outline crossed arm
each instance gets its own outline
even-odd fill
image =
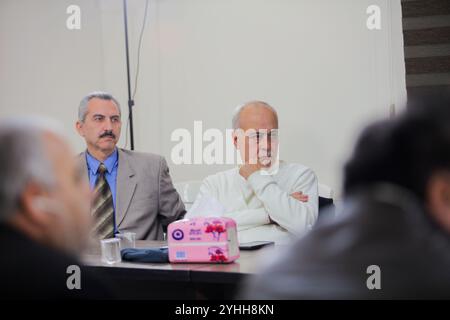
[[[256,195],[263,203],[271,220],[293,234],[300,234],[306,230],[316,222],[318,213],[318,184],[316,176],[311,170],[307,170],[302,175],[297,178],[293,188],[295,192],[290,194],[280,188],[272,176],[262,175],[257,172],[252,173],[248,178],[249,183],[253,189]]]
[[[257,226],[266,224],[275,223],[282,227],[292,234],[300,234],[306,230],[310,226],[314,224],[317,219],[318,209],[318,185],[316,176],[311,170],[307,170],[297,178],[293,188],[294,192],[290,194],[280,188],[272,176],[265,175],[261,175],[258,170],[245,177],[257,196],[264,205],[264,207],[230,212],[225,212],[223,216],[230,216],[236,221],[239,230],[245,230]],[[205,180],[200,189],[197,201],[206,196],[218,198],[215,194],[216,192],[215,187],[210,184],[208,180]],[[202,214],[195,211],[195,203],[188,216],[194,216]]]

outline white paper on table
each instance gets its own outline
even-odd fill
[[[214,196],[204,195],[193,204],[186,214],[184,218],[199,217],[214,216],[221,217],[225,212],[225,208]]]

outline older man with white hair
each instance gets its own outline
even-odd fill
[[[88,185],[75,161],[72,151],[63,137],[62,131],[54,121],[37,118],[14,118],[0,122],[0,213],[0,297],[12,299],[21,298],[33,299],[94,298],[105,298],[109,295],[102,285],[85,270],[81,273],[81,287],[71,291],[67,284],[69,267],[76,268],[80,266],[77,257],[87,243],[91,220],[89,211],[90,193]]]
[[[212,212],[202,212],[200,203],[213,199],[221,204],[225,211],[224,216],[232,218],[238,223],[238,237],[240,242],[263,241],[273,241],[279,244],[287,243],[294,236],[303,234],[316,222],[318,214],[318,182],[316,176],[312,170],[303,165],[278,161],[278,118],[277,113],[273,107],[263,101],[251,101],[237,108],[232,120],[233,130],[233,142],[241,157],[243,164],[239,167],[209,176],[203,181],[199,194],[187,217],[201,216]]]

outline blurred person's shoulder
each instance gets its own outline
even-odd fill
[[[0,298],[5,299],[107,299],[112,298],[111,291],[104,283],[104,281],[90,271],[83,267],[77,259],[58,250],[50,248],[35,242],[25,235],[4,224],[0,224],[0,274],[2,274],[2,284],[0,288]],[[79,270],[81,289],[68,289],[68,280],[74,269]]]
[[[341,205],[336,220],[325,220],[317,225],[313,231],[276,254],[262,269],[261,275],[249,282],[244,297],[254,299],[304,299],[381,298],[450,297],[450,252],[438,248],[448,248],[450,244],[447,237],[440,237],[440,246],[436,245],[436,232],[423,218],[424,213],[419,205],[407,195],[395,188],[387,188],[382,191],[374,189],[364,190],[346,199]],[[368,290],[366,283],[368,277],[367,268],[372,265],[379,265],[382,276],[383,290]]]

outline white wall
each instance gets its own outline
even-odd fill
[[[102,89],[104,81],[102,39],[99,16],[100,11],[98,1],[76,1],[90,14],[82,15],[82,30],[75,32],[68,31],[66,27],[66,9],[73,1],[58,1],[44,0],[38,1],[26,0],[1,0],[0,5],[0,116],[8,116],[18,114],[36,114],[52,116],[62,121],[72,133],[72,142],[79,148],[81,143],[74,133],[74,121],[77,115],[76,105],[85,93],[96,88]]]
[[[193,129],[193,120],[203,120],[204,128],[229,128],[231,112],[236,105],[250,99],[266,100],[279,110],[281,134],[281,155],[283,159],[303,163],[313,168],[321,181],[339,190],[341,182],[341,168],[361,127],[375,117],[388,117],[390,104],[401,105],[405,97],[405,90],[400,1],[378,0],[282,0],[150,0],[149,13],[141,56],[140,80],[136,97],[135,120],[136,149],[160,153],[170,159],[170,152],[175,143],[170,141],[170,135],[175,128]],[[117,96],[125,109],[126,101],[122,0],[74,1],[55,1],[10,0],[0,2],[0,28],[1,54],[0,62],[1,108],[0,115],[34,112],[52,115],[72,127],[78,102],[86,92],[96,89],[108,90]],[[145,0],[129,0],[130,38],[132,74],[135,70],[137,42]],[[199,165],[172,166],[171,171],[175,181],[201,179],[206,175],[227,167]],[[65,8],[70,4],[80,4],[83,19],[81,31],[68,31],[65,27]],[[370,32],[366,27],[366,8],[372,4],[380,5],[382,12],[382,30]],[[84,146],[73,131],[71,139],[78,150]],[[125,118],[121,144],[124,145]]]

